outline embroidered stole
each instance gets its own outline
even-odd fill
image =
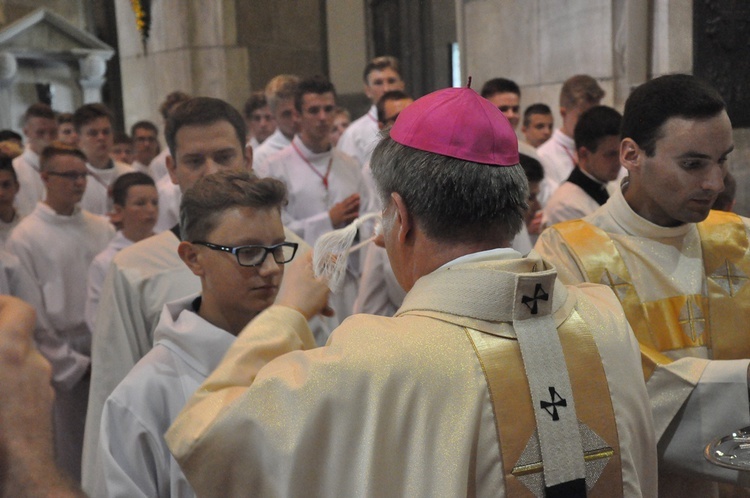
[[[535,402],[527,371],[530,365],[518,341],[467,328],[466,333],[474,348],[486,378],[493,407],[502,456],[506,496],[521,497],[586,496],[619,497],[623,495],[619,440],[608,384],[598,349],[586,323],[570,304],[561,308],[570,314],[557,329],[572,392],[572,396],[559,393],[552,387],[539,406]],[[585,468],[585,482],[565,483],[551,488],[545,481],[547,475],[546,462],[549,467],[556,464],[556,458],[565,458],[556,451],[552,458],[545,457],[537,422],[539,416],[552,416],[569,408],[573,401]],[[575,303],[575,297],[572,292],[567,298]],[[560,377],[564,377],[565,371],[556,373]],[[577,483],[581,488],[570,488]]]
[[[713,359],[733,359],[750,357],[750,342],[745,328],[750,321],[750,286],[745,285],[750,274],[750,259],[747,255],[749,245],[744,223],[736,214],[712,210],[708,218],[697,225],[701,243],[708,296],[700,294],[677,296],[644,303],[638,295],[628,270],[613,241],[606,232],[582,220],[574,220],[558,224],[554,227],[575,255],[588,281],[611,286],[623,307],[640,345],[645,379],[648,380],[656,367],[673,361],[662,352],[704,346],[712,350]]]

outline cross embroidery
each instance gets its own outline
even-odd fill
[[[567,401],[558,394],[553,386],[549,386],[549,392],[551,397],[551,401],[541,401],[540,403],[541,407],[551,416],[553,421],[559,421],[558,407],[567,407]]]
[[[734,297],[737,292],[747,283],[748,277],[738,268],[732,263],[725,259],[725,263],[710,276],[718,284],[728,293],[730,297]],[[725,271],[720,273],[720,269]]]
[[[522,296],[522,304],[526,305],[530,310],[531,314],[534,315],[538,313],[538,306],[537,301],[540,300],[546,301],[549,299],[549,295],[543,289],[540,283],[537,283],[535,287],[534,293],[533,297],[526,296]]]
[[[600,283],[608,286],[614,291],[620,301],[624,299],[626,293],[631,284],[623,280],[616,275],[614,276],[610,273],[609,269],[605,269],[601,279]]]
[[[681,312],[678,323],[693,342],[695,342],[698,337],[702,335],[705,327],[706,321],[701,309],[695,301],[693,296],[688,296],[685,306]]]

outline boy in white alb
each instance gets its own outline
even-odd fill
[[[157,219],[159,199],[153,179],[145,173],[137,172],[131,172],[118,177],[113,184],[112,195],[114,210],[110,219],[121,227],[104,251],[98,254],[89,268],[86,309],[86,319],[91,331],[95,331],[95,322],[101,289],[111,262],[114,257],[120,250],[148,237],[154,234],[153,230]]]
[[[93,258],[104,249],[114,234],[114,228],[107,220],[81,209],[78,205],[85,191],[88,172],[84,156],[79,150],[56,143],[45,148],[40,156],[41,175],[47,190],[45,200],[37,204],[36,209],[21,221],[9,238],[7,248],[19,258],[39,289],[42,303],[37,312],[50,327],[45,333],[37,336],[37,345],[53,366],[53,382],[56,389],[55,412],[55,432],[58,463],[76,479],[80,479],[81,450],[89,384],[91,335],[84,319],[86,288],[82,275],[86,274]]]
[[[181,233],[185,236],[178,248],[180,257],[194,275],[200,278],[202,292],[166,304],[156,329],[154,348],[140,360],[107,400],[103,409],[99,442],[99,450],[107,496],[188,497],[195,495],[164,442],[163,435],[190,396],[216,366],[237,335],[255,315],[273,303],[279,288],[286,263],[294,257],[298,244],[286,242],[280,214],[286,191],[280,180],[260,179],[245,171],[224,171],[199,180],[185,195],[181,207]]]

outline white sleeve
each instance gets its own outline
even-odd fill
[[[163,496],[158,488],[157,468],[168,456],[161,454],[158,434],[152,434],[128,407],[123,405],[117,400],[111,398],[106,401],[102,414],[98,453],[101,465],[97,470],[103,475],[97,476],[106,489],[106,496],[110,498],[150,497]],[[168,470],[161,475],[168,476]]]
[[[713,439],[730,434],[734,430],[750,425],[750,406],[748,396],[747,371],[750,360],[708,361],[699,381],[692,391],[688,398],[659,439],[660,470],[685,474],[700,475],[711,479],[737,483],[741,473],[711,464],[705,458],[703,453],[706,446]],[[679,360],[669,365],[675,365],[684,360]],[[652,390],[648,384],[650,397]]]

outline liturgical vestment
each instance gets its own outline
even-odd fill
[[[732,214],[713,212],[706,222],[669,227],[658,226],[641,217],[630,208],[620,189],[616,189],[606,204],[584,219],[553,226],[541,235],[534,249],[557,267],[561,280],[569,284],[587,281],[609,285],[616,293],[641,344],[643,368],[653,412],[660,453],[660,496],[674,495],[671,489],[700,474],[734,483],[740,478],[737,473],[708,463],[703,456],[703,448],[714,438],[750,424],[747,377],[750,354],[750,339],[746,332],[748,315],[744,310],[750,306],[750,286],[745,286],[750,272],[747,235],[748,220]],[[697,496],[710,491],[699,488],[709,482],[694,480],[691,489]],[[668,477],[672,471],[682,474],[679,478]]]
[[[518,352],[516,312],[536,313],[538,303],[549,332],[563,341],[573,394],[564,401],[575,402],[581,437],[598,448],[586,470],[590,496],[655,496],[655,445],[647,396],[642,382],[621,382],[640,375],[637,346],[614,296],[600,285],[569,288],[555,282],[554,271],[539,260],[520,259],[516,251],[500,249],[461,258],[418,280],[394,318],[356,315],[346,320],[331,336],[327,345],[316,349],[304,317],[290,308],[274,305],[259,315],[238,337],[219,366],[194,395],[165,436],[169,446],[199,496],[459,496],[539,496],[540,470],[534,416],[564,417],[561,399],[552,395],[555,405],[535,410],[528,398],[528,385]],[[596,361],[580,364],[577,349],[567,349],[564,328],[580,324],[576,339],[589,338]],[[521,296],[517,290],[537,279],[545,279],[544,289]],[[576,390],[580,382],[603,393],[593,397]],[[484,355],[501,350],[499,362]],[[611,419],[609,429],[594,425]],[[558,377],[567,377],[564,366]],[[553,468],[556,459],[545,460]]]

